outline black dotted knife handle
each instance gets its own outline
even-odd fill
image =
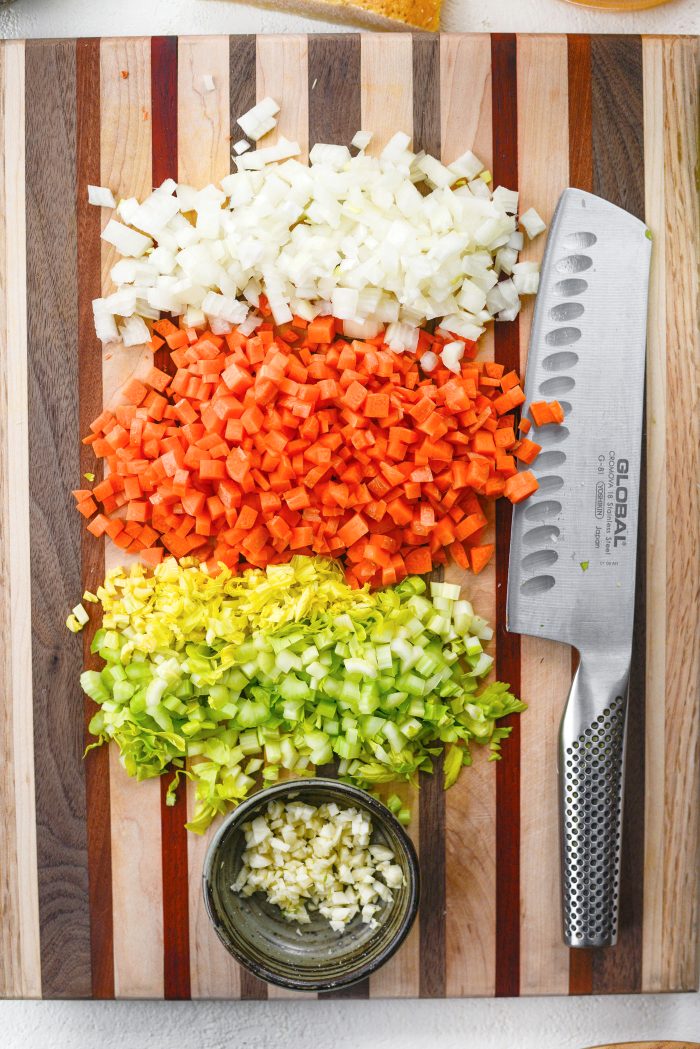
[[[617,936],[620,878],[626,713],[627,705],[625,674],[624,689],[617,687],[605,698],[606,690],[602,690],[582,663],[574,680],[561,731],[559,764],[562,834],[562,882],[565,943],[574,947],[614,946]]]

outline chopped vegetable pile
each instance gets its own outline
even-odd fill
[[[493,759],[509,729],[494,724],[502,716],[525,708],[504,683],[493,682],[478,690],[494,661],[481,648],[493,633],[452,584],[432,583],[429,599],[423,579],[410,578],[387,590],[351,589],[334,562],[297,556],[289,563],[234,575],[226,568],[214,578],[193,561],[166,560],[150,573],[140,564],[112,571],[96,594],[105,615],[92,647],[106,663],[104,670],[83,672],[81,686],[100,708],[89,725],[99,742],[116,741],[127,773],[140,779],[158,776],[170,768],[194,780],[197,801],[190,829],[202,833],[216,815],[246,796],[256,784],[257,774],[270,783],[285,769],[297,776],[312,774],[314,767],[337,759],[340,778],[367,788],[432,769],[432,758],[446,746],[445,788],[455,781],[463,764],[470,764],[470,741],[490,745]]]
[[[433,156],[410,150],[410,136],[398,131],[375,158],[363,152],[372,135],[360,131],[352,141],[361,149],[354,157],[346,145],[317,143],[311,150],[308,165],[297,162],[300,146],[281,137],[275,145],[244,152],[246,142],[236,143],[234,158],[238,171],[200,190],[169,179],[142,201],[122,198],[101,236],[123,256],[111,270],[116,292],[94,301],[95,330],[105,343],[122,338],[126,346],[144,343],[150,338],[149,323],[166,313],[185,317],[187,326],[207,326],[221,335],[255,318],[262,294],[267,295],[276,323],[331,314],[346,326],[346,334],[367,338],[388,323],[387,340],[392,349],[416,348],[419,326],[436,319],[452,335],[476,341],[490,319],[513,320],[520,310],[520,296],[538,291],[538,263],[518,260],[525,236],[517,229],[518,193],[503,187],[490,188],[491,176],[470,150],[446,166]],[[268,97],[238,120],[248,136],[257,140],[274,126],[279,105]],[[546,227],[533,209],[527,210],[520,223],[528,236],[534,237]],[[109,204],[109,190],[94,186],[91,199],[100,204]]]
[[[334,801],[317,807],[300,801],[289,802],[271,801],[266,812],[244,825],[246,845],[240,872],[231,888],[246,897],[263,891],[270,902],[279,907],[287,920],[301,925],[311,923],[310,912],[316,911],[326,918],[334,931],[343,932],[356,916],[372,928],[378,928],[377,914],[382,910],[382,903],[391,903],[394,890],[404,885],[404,874],[388,846],[372,842],[373,826],[369,815],[355,808],[341,809]]]
[[[495,549],[482,539],[487,521],[484,503],[503,495],[518,503],[538,487],[531,471],[517,471],[516,460],[530,464],[540,449],[534,441],[516,436],[514,411],[524,400],[517,373],[492,362],[472,362],[475,344],[420,332],[417,355],[395,353],[379,338],[361,341],[337,338],[334,318],[326,317],[308,324],[300,317],[277,329],[269,320],[248,337],[237,330],[225,336],[178,327],[165,320],[156,323],[155,347],[165,339],[177,370],[172,378],[157,368],[124,387],[122,405],[97,417],[86,440],[109,465],[109,476],[90,489],[73,493],[93,535],[107,534],[119,547],[133,552],[148,551],[145,560],[155,564],[163,554],[159,542],[177,558],[196,553],[215,573],[218,564],[262,566],[287,560],[293,552],[344,558],[348,579],[357,584],[390,585],[412,573],[426,573],[450,555],[462,566],[480,572]]]

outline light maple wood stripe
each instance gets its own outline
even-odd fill
[[[178,180],[200,188],[227,175],[230,169],[229,112],[229,38],[180,37],[178,48]],[[220,942],[207,915],[202,894],[201,879],[206,851],[216,827],[212,827],[205,835],[187,834],[191,994],[193,998],[240,998],[239,968]],[[187,782],[188,817],[193,816],[195,801],[193,784]],[[202,79],[205,74],[212,75],[215,87],[213,91],[204,91]]]
[[[495,990],[495,888],[496,884],[495,801],[495,766],[481,747],[473,746],[473,767],[464,769],[457,783],[445,795],[446,819],[446,995],[451,996],[493,995]],[[488,35],[442,36],[441,41],[441,128],[442,160],[448,163],[470,148],[490,169],[492,161],[491,43]],[[495,623],[496,564],[492,561],[477,577],[451,562],[445,570],[445,580],[461,584],[478,613]],[[479,359],[494,360],[493,331],[490,327],[480,342]],[[494,516],[489,512],[489,525],[483,542],[493,542]],[[464,105],[464,83],[469,81],[470,104]]]
[[[413,126],[412,65],[412,40],[409,34],[398,34],[390,36],[363,34],[361,38],[361,109],[363,129],[373,132],[374,137],[366,152],[371,155],[377,155],[394,133],[401,130],[411,134]]]
[[[297,159],[302,161],[307,158],[309,149],[308,132],[308,57],[307,36],[258,36],[256,48],[256,93],[258,102],[266,97],[272,97],[281,105],[277,126],[258,145],[263,146],[275,144],[281,136],[299,143],[301,153]]]
[[[663,906],[660,964],[661,990],[697,988],[699,842],[700,838],[700,705],[697,700],[700,677],[700,491],[697,481],[700,464],[700,432],[697,375],[700,359],[698,282],[700,207],[697,184],[700,62],[700,39],[669,38],[663,41],[665,111],[664,120],[666,250],[665,267],[667,377],[669,394],[666,410],[666,445],[676,453],[668,456],[665,463],[667,560],[666,680],[663,692],[650,695],[651,705],[666,696],[664,793]]]
[[[383,37],[364,34],[361,38],[361,118],[362,128],[372,132],[374,136],[367,152],[377,155],[396,131],[413,132],[413,63],[412,40],[408,33]],[[370,978],[370,997],[416,997],[420,991],[419,944],[419,920],[417,920],[407,939],[394,957]],[[417,789],[409,784],[393,784],[391,790],[399,795],[413,813],[409,832],[415,845],[419,846],[419,801]]]
[[[212,181],[217,181],[229,173],[231,148],[230,139],[229,91],[229,42],[227,37],[181,37],[179,41],[178,60],[178,180],[200,188]],[[202,81],[206,74],[214,79],[214,90],[206,90]]]
[[[418,997],[420,991],[420,965],[419,961],[420,939],[419,917],[417,918],[408,936],[394,957],[369,978],[369,997],[376,998]],[[415,787],[407,783],[393,783],[390,788],[381,793],[384,798],[396,793],[402,800],[403,804],[411,810],[412,818],[407,831],[417,851],[419,850],[419,793]]]
[[[569,953],[562,940],[560,903],[559,816],[556,764],[558,727],[571,680],[571,651],[568,646],[524,635],[521,640],[521,694],[529,707],[521,722],[521,747],[526,759],[521,764],[521,944],[520,989],[522,994],[567,993],[569,982]],[[521,209],[534,207],[549,225],[562,188],[568,185],[568,69],[566,37],[558,36],[519,36],[517,73],[518,93],[518,163]],[[525,370],[534,299],[526,298],[520,317],[521,369]],[[527,241],[521,259],[542,259],[545,240]]]
[[[308,49],[306,36],[258,36],[256,43],[256,102],[271,96],[281,105],[277,126],[257,144],[259,149],[274,144],[283,136],[289,140],[298,142],[301,150],[298,159],[303,162],[307,159],[309,150],[308,71]],[[307,994],[267,984],[267,999],[317,998],[317,994]],[[283,773],[283,778],[291,778],[289,774]]]
[[[646,691],[652,701],[647,705],[645,730],[646,774],[643,944],[643,986],[652,990],[664,990],[662,976],[664,861],[664,791],[666,756],[665,730],[666,726],[666,679],[667,563],[666,542],[667,522],[666,453],[665,443],[667,386],[666,339],[666,247],[664,143],[664,125],[665,109],[663,40],[654,38],[643,41],[645,197],[645,218],[653,236],[649,298],[647,345],[646,419],[647,435],[647,487],[655,496],[647,501],[647,650]]]
[[[110,746],[110,786],[114,941],[115,996],[124,998],[163,997],[163,943],[160,790],[158,779],[138,783],[127,776],[120,763],[117,749]],[[101,44],[101,182],[112,189],[116,199],[135,195],[142,199],[151,189],[150,41],[142,39],[104,39]],[[143,374],[151,355],[142,347],[125,348],[120,345],[103,349],[103,386],[105,405],[116,403],[119,389],[130,376]],[[103,243],[102,258],[102,286],[104,295],[112,289],[109,272],[116,259],[115,251]],[[107,570],[130,560],[107,540],[104,560]]]
[[[239,999],[241,991],[240,968],[218,939],[205,908],[201,881],[205,855],[212,837],[218,825],[218,821],[203,836],[188,833],[189,899],[191,981],[191,995],[193,999]],[[194,811],[194,792],[188,785],[188,817],[192,818]]]
[[[0,709],[0,988],[0,997],[36,998],[41,996],[41,975],[35,804],[32,683],[31,668],[31,616],[29,579],[28,420],[26,299],[24,44],[18,40],[0,44],[0,102],[2,155],[0,159],[0,400],[0,633],[2,640],[2,705]]]

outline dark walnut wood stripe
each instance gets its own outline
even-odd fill
[[[642,468],[640,494],[634,635],[630,681],[623,833],[619,940],[615,948],[595,952],[593,963],[593,993],[641,991],[644,868],[645,714],[646,647],[645,643],[646,563],[646,522],[645,465],[646,433],[642,438]],[[615,37],[592,37],[591,45],[592,91],[593,192],[644,219],[644,142],[642,42],[636,35]]]
[[[154,186],[159,186],[166,178],[177,178],[177,105],[178,39],[174,37],[154,37],[151,41],[151,95],[152,117],[152,180]]]
[[[356,34],[344,36],[325,34],[312,34],[307,39],[307,65],[309,150],[318,142],[350,146],[351,139],[361,126],[360,60],[360,37]],[[323,997],[369,997],[369,979],[351,988],[329,993]],[[337,776],[337,760],[318,767],[316,775],[330,777]]]
[[[446,929],[445,802],[441,758],[435,758],[433,774],[421,773],[418,799],[421,887],[421,899],[419,923],[419,986],[421,998],[438,998],[446,996]],[[424,150],[439,158],[441,153],[440,80],[440,50],[438,37],[415,34],[413,40],[413,145],[415,151]]]
[[[349,146],[352,138],[361,126],[361,105],[360,76],[361,68],[359,35],[349,34],[345,36],[310,35],[308,39],[308,87],[309,143],[310,148],[317,142],[335,143]]]
[[[413,149],[417,151],[424,150],[439,159],[442,146],[441,142],[440,83],[440,43],[438,37],[414,34],[412,42],[413,54]]]
[[[495,992],[498,997],[519,995],[520,943],[520,724],[518,716],[512,716],[505,722],[511,726],[511,736],[503,747],[503,760],[497,763],[496,778],[497,823],[496,830],[496,959]],[[495,34],[492,38],[493,174],[494,184],[518,189],[516,36]],[[497,612],[496,677],[509,683],[516,694],[520,693],[520,637],[505,630],[508,561],[511,525],[511,508],[504,499],[496,503],[496,608]],[[495,360],[505,365],[506,371],[519,368],[519,323],[495,323]]]
[[[308,39],[308,86],[309,148],[318,142],[336,143],[349,146],[352,138],[361,125],[361,88],[360,84],[361,62],[359,34],[342,35],[310,35]],[[369,995],[369,978],[350,987],[323,994],[323,999],[367,999]],[[319,769],[320,774],[335,775],[337,767],[334,763],[324,769]]]
[[[229,90],[230,112],[230,133],[232,143],[243,137],[243,133],[236,120],[256,103],[256,36],[246,35],[244,36],[230,36],[229,41]],[[233,160],[231,160],[231,171],[236,170]]]
[[[151,41],[152,184],[155,188],[168,178],[178,179],[177,141],[177,69],[178,41],[176,37],[153,37]],[[169,374],[175,374],[167,347],[163,345],[154,356],[155,365]]]
[[[229,97],[231,138],[232,142],[244,137],[241,129],[236,122],[237,118],[250,109],[256,103],[256,38],[252,34],[243,36],[230,36],[229,41]],[[246,1000],[267,1000],[267,984],[243,967],[240,967],[240,997]],[[237,170],[231,158],[231,171]]]
[[[643,219],[644,215],[643,89],[642,45],[641,38],[636,36],[591,36],[593,176],[593,191]]]
[[[92,988],[85,778],[83,758],[83,698],[79,683],[82,666],[82,641],[65,630],[66,614],[81,596],[81,524],[69,492],[79,484],[78,321],[76,286],[77,233],[76,216],[76,61],[74,41],[26,43],[26,209],[30,536],[31,558],[32,657],[38,873],[42,986],[44,998],[89,997]]]
[[[569,185],[591,192],[593,187],[591,51],[590,36],[569,36],[568,43],[568,93],[569,127]],[[569,953],[569,994],[580,995],[592,993],[592,952],[586,949],[571,949]],[[576,649],[572,649],[572,677],[578,667],[579,657]]]
[[[361,127],[361,60],[359,35],[345,35],[315,34],[309,36],[307,42],[307,66],[309,150],[318,142],[350,146],[351,139]],[[350,988],[328,993],[325,997],[363,998],[369,996],[369,979]],[[333,777],[337,775],[337,760],[318,767],[317,772],[319,776]]]
[[[87,184],[100,185],[100,40],[78,40],[76,47],[77,178],[76,215],[79,250],[77,276],[78,308],[79,420],[80,436],[89,432],[89,425],[102,409],[102,358],[101,345],[95,334],[91,302],[101,295],[101,209],[87,203]],[[92,997],[100,999],[114,998],[114,981],[109,754],[107,746],[91,750],[85,760],[89,903],[92,974]],[[82,589],[94,592],[105,578],[104,540],[93,537],[85,528],[81,528]],[[99,621],[99,617],[93,612],[91,620],[82,633],[84,669],[100,669],[101,661],[89,651]],[[97,480],[102,477],[101,460],[97,462],[90,447],[80,444],[80,477],[75,486],[82,487],[85,473],[94,472]],[[95,741],[88,731],[89,722],[98,707],[89,697],[84,697],[85,746]]]
[[[181,779],[172,805],[167,804],[167,791],[172,776],[161,777],[161,813],[164,963],[164,993],[166,999],[187,999],[191,996],[188,889],[187,835],[184,825],[187,819],[186,782]],[[177,98],[178,40],[174,37],[159,37],[151,40],[152,170],[153,186],[158,186],[167,178],[178,179],[177,148]],[[157,365],[173,375],[174,371],[168,350],[164,347],[157,354]]]

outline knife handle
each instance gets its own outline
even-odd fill
[[[583,654],[571,687],[560,731],[559,750],[559,773],[564,941],[570,947],[597,947],[614,945],[617,939],[628,680],[629,660],[623,670],[612,666],[604,654]]]

